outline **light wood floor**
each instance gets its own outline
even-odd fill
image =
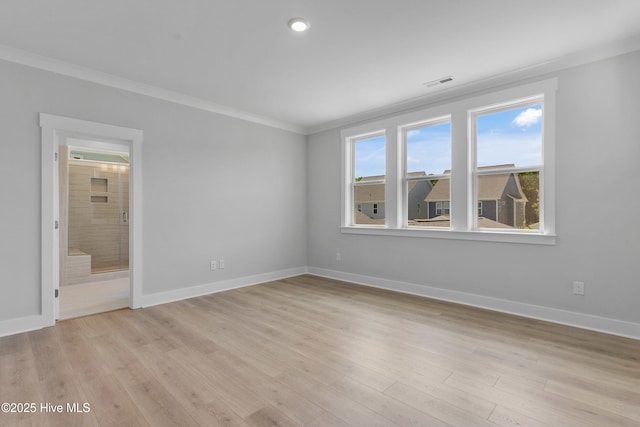
[[[298,277],[139,310],[124,310],[59,322],[55,327],[0,339],[0,402],[90,403],[89,414],[0,414],[0,425],[109,426],[217,425],[234,426],[496,426],[640,426],[640,342],[487,311],[308,276]]]

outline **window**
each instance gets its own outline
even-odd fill
[[[474,221],[475,227],[480,228],[535,230],[540,226],[540,203],[539,194],[542,165],[542,155],[543,97],[523,101],[483,108],[470,113],[474,134],[472,140],[475,146],[474,185],[474,201],[495,201],[495,209],[487,209],[483,216],[480,206]]]
[[[448,217],[442,217],[450,214],[450,197],[449,180],[451,172],[451,126],[449,116],[441,118],[434,119],[416,124],[401,127],[404,146],[405,184],[406,198],[407,227],[449,227],[450,221]],[[423,212],[420,207],[421,202],[426,202],[427,209]],[[417,202],[418,210],[413,209]]]
[[[435,212],[436,216],[445,215],[449,215],[450,213],[450,202],[446,201],[446,202],[437,201],[439,202],[436,202],[436,207]]]
[[[464,99],[458,97],[454,101],[342,130],[343,144],[342,233],[369,234],[543,244],[555,244],[554,164],[555,104],[556,79],[551,79]]]
[[[350,205],[358,207],[355,209],[349,208],[353,215],[350,219],[350,223],[356,225],[385,225],[384,207],[386,194],[385,188],[386,168],[386,143],[384,133],[379,133],[355,137],[349,141],[349,146],[351,152]]]

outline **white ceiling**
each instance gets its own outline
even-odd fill
[[[640,49],[640,0],[219,0],[1,0],[0,11],[0,58],[11,60],[28,53],[38,55],[40,66],[48,61],[95,70],[124,82],[121,86],[142,84],[149,94],[157,89],[259,118],[274,119],[287,127],[305,132],[374,110],[490,79],[495,76],[559,61],[598,48],[602,51],[627,51]],[[311,29],[304,34],[293,33],[285,24],[293,16],[303,16],[311,22]],[[423,83],[452,74],[454,82],[429,90]]]

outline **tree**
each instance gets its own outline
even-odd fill
[[[540,218],[539,211],[540,207],[539,198],[539,172],[524,172],[518,174],[519,181],[524,194],[528,200],[525,210],[525,217],[527,225],[538,223]]]

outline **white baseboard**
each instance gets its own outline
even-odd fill
[[[308,267],[308,273],[313,275],[350,282],[367,286],[385,289],[399,292],[477,307],[570,326],[635,339],[640,339],[640,324],[541,306],[506,300],[411,283],[398,281],[313,267]]]
[[[307,274],[355,283],[363,285],[472,306],[585,329],[640,340],[640,324],[601,317],[512,301],[411,283],[392,280],[313,267],[298,267],[201,285],[141,296],[140,306],[147,307],[253,285],[276,280]],[[49,326],[42,315],[35,315],[14,319],[0,320],[0,337],[21,333]]]
[[[148,307],[186,299],[224,291],[258,284],[271,281],[292,277],[307,273],[308,269],[304,267],[293,268],[227,280],[185,288],[145,295],[140,296],[140,307]]]
[[[26,332],[43,328],[49,326],[53,326],[46,323],[43,315],[33,315],[19,318],[4,320],[0,320],[0,337]]]
[[[249,276],[196,286],[151,294],[141,296],[139,307],[148,307],[190,298],[238,288],[249,286],[266,282],[297,276],[309,272],[306,266],[282,270]],[[43,328],[49,326],[42,315],[35,315],[26,317],[4,320],[0,320],[0,337],[26,332]]]

